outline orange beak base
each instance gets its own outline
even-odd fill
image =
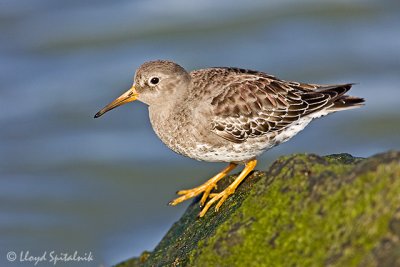
[[[107,112],[117,107],[127,103],[130,102],[134,101],[138,98],[138,94],[136,91],[134,86],[133,85],[130,89],[120,96],[106,106],[98,112],[95,114],[94,118],[97,118],[101,116]]]

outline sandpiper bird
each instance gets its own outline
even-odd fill
[[[136,100],[141,101],[148,105],[150,121],[154,130],[160,139],[171,149],[177,153],[197,160],[213,162],[225,162],[229,164],[226,168],[203,184],[193,189],[177,191],[177,195],[182,195],[169,203],[174,205],[203,193],[200,203],[203,208],[198,216],[203,217],[209,208],[216,202],[216,211],[255,167],[257,162],[256,158],[265,151],[293,137],[314,119],[335,112],[359,107],[365,102],[362,98],[346,95],[353,84],[322,85],[285,81],[263,72],[237,68],[224,67],[208,68],[187,72],[182,66],[170,61],[159,60],[143,63],[136,72],[132,88],[113,101],[96,114],[95,118],[120,105]],[[218,182],[239,164],[245,164],[244,169],[228,187],[219,193],[211,193]]]

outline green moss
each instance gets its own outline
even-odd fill
[[[400,207],[400,153],[389,152],[365,160],[354,158],[347,154],[334,155],[323,157],[312,155],[294,155],[279,158],[266,173],[256,172],[241,185],[237,193],[226,201],[217,214],[211,209],[202,220],[195,216],[200,211],[196,202],[191,205],[180,221],[175,224],[153,252],[140,264],[136,263],[129,266],[351,266],[368,265],[372,262],[377,262],[381,246],[385,245],[382,240],[387,239],[396,213]],[[399,231],[391,236],[393,240],[400,240],[400,218]],[[400,244],[393,243],[393,248],[398,248],[400,259]],[[392,259],[396,260],[396,253],[392,253]]]

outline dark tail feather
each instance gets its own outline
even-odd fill
[[[317,91],[320,92],[330,95],[332,99],[331,98],[331,103],[334,103],[333,104],[328,110],[332,112],[350,109],[357,108],[363,105],[365,101],[363,98],[355,97],[347,95],[345,95],[351,88],[353,84],[351,83],[349,84],[335,85],[325,86],[318,88]]]
[[[365,100],[362,98],[352,96],[344,95],[341,97],[340,97],[333,102],[333,106],[328,109],[329,110],[333,112],[336,111],[351,109],[360,107],[364,105]]]

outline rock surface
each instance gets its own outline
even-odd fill
[[[175,223],[153,252],[144,252],[140,257],[131,259],[117,265],[121,266],[389,266],[400,266],[400,153],[392,151],[365,159],[355,158],[348,154],[341,154],[322,157],[315,155],[293,155],[279,158],[266,172],[256,171],[243,182],[235,194],[228,199],[216,214],[212,207],[203,219],[196,217],[200,210],[197,199],[192,203],[179,221]],[[222,181],[217,188],[225,188],[236,176],[231,176]]]

